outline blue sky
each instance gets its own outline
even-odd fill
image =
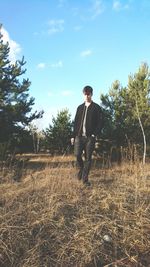
[[[23,54],[27,62],[25,66],[27,70],[25,77],[31,81],[30,93],[35,99],[34,109],[40,110],[44,109],[45,113],[43,119],[37,121],[36,124],[40,129],[48,126],[51,122],[52,116],[56,116],[57,112],[68,107],[73,119],[77,106],[83,102],[82,89],[85,85],[91,85],[94,90],[93,100],[100,104],[100,93],[107,93],[114,80],[119,80],[123,86],[127,85],[128,75],[136,72],[142,62],[146,62],[150,65],[150,36],[149,32],[150,26],[150,0],[42,0],[0,0],[0,21],[3,25],[3,35],[4,41],[9,41],[10,45],[10,60],[22,59]]]

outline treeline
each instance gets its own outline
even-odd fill
[[[145,63],[143,63],[135,74],[128,76],[128,83],[126,87],[123,87],[119,81],[115,81],[110,89],[108,94],[101,96],[102,105],[104,110],[105,116],[105,125],[103,135],[107,138],[111,140],[115,143],[117,147],[126,147],[130,148],[136,146],[138,149],[138,153],[143,155],[143,163],[145,163],[145,159],[148,149],[150,142],[150,73],[148,65]]]
[[[35,119],[42,118],[44,111],[36,112],[31,112],[34,105],[35,99],[29,95],[29,90],[31,83],[28,79],[23,78],[26,71],[24,67],[26,63],[23,58],[13,63],[9,60],[9,44],[3,42],[1,31],[0,32],[0,156],[4,159],[7,153],[17,153],[47,151],[50,153],[64,153],[69,145],[72,132],[73,124],[69,110],[65,109],[59,112],[56,117],[53,117],[52,122],[47,129],[40,131],[34,126],[33,122]],[[130,148],[136,146],[143,159],[143,164],[145,161],[145,157],[149,154],[150,136],[150,73],[148,64],[143,63],[135,74],[129,75],[127,87],[122,86],[120,81],[114,81],[107,94],[100,95],[100,99],[97,101],[102,107],[104,115],[104,127],[100,137],[101,142],[107,144],[104,149],[109,150],[111,146],[115,146],[118,148]]]

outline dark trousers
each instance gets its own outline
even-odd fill
[[[78,137],[78,135],[75,139],[74,148],[74,153],[76,157],[77,161],[77,166],[79,170],[78,175],[78,179],[82,179],[84,183],[85,182],[88,181],[88,177],[91,166],[92,156],[93,151],[95,147],[95,138],[93,137]],[[83,157],[83,151],[84,153],[85,160],[83,161],[82,155]]]

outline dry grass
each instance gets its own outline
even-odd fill
[[[149,199],[150,193],[150,165],[142,166],[139,164],[124,164],[107,169],[96,167],[92,169],[90,176],[92,186],[88,189],[75,179],[75,169],[71,162],[73,158],[67,157],[54,157],[49,160],[44,159],[47,166],[37,171],[27,170],[26,174],[20,182],[14,182],[7,177],[7,182],[3,179],[0,188],[1,221],[0,230],[1,234],[0,253],[0,258],[1,266],[6,267],[51,267],[55,266],[70,267],[82,267],[103,266],[114,267],[127,266],[150,267],[150,203]],[[32,158],[32,165],[35,161],[42,162],[44,158]]]

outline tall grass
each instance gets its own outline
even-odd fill
[[[11,180],[3,181],[0,186],[1,223],[0,228],[1,235],[0,252],[0,258],[1,266],[6,267],[10,266],[17,267],[49,267],[58,266],[67,267],[71,266],[75,267],[110,266],[141,266],[146,267],[150,266],[150,203],[149,199],[150,191],[150,165],[143,166],[138,163],[125,163],[108,169],[95,167],[91,170],[90,179],[92,184],[90,188],[85,187],[82,183],[76,180],[75,175],[76,170],[71,163],[73,158],[67,157],[54,157],[47,161],[47,166],[42,170],[34,171],[34,172],[27,170],[26,174],[19,183]],[[32,161],[36,161],[35,157]]]

